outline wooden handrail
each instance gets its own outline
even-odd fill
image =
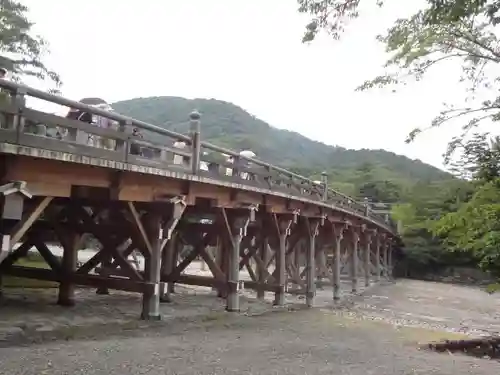
[[[202,164],[215,163],[204,156],[198,147],[231,157],[236,161],[232,164],[227,162],[218,164],[217,170],[220,166],[235,171],[237,175],[229,177],[238,180],[238,184],[256,185],[271,190],[288,189],[289,193],[299,196],[307,195],[320,202],[334,204],[354,212],[359,216],[364,216],[387,228],[390,224],[382,216],[371,211],[369,204],[360,202],[338,191],[328,188],[326,182],[319,182],[277,166],[204,141],[198,143],[190,136],[174,132],[161,127],[112,112],[107,111],[4,79],[0,79],[0,88],[11,92],[13,98],[27,96],[79,110],[110,119],[122,125],[119,129],[102,129],[93,125],[34,110],[25,110],[24,101],[16,107],[16,103],[0,104],[0,111],[9,116],[20,117],[42,125],[62,127],[73,132],[73,137],[59,142],[47,139],[45,143],[34,135],[8,132],[3,132],[5,141],[11,142],[14,140],[25,146],[46,147],[65,152],[82,152],[94,157],[94,151],[98,158],[111,158],[117,161],[180,168],[195,174],[206,173],[208,168],[202,168]],[[121,143],[126,148],[101,149],[79,144],[76,136],[76,132],[85,132],[90,138],[93,134],[102,138],[109,138]],[[138,139],[124,133],[126,126],[135,127],[159,135],[168,137],[174,140],[170,145]],[[147,149],[160,151],[161,159],[153,161],[129,152],[129,148],[132,143]],[[195,111],[191,116],[191,121],[199,127],[199,114]],[[169,163],[167,153],[182,158]],[[185,148],[176,148],[173,143],[183,141]],[[213,177],[227,178],[227,173],[218,173]],[[252,167],[240,165],[242,160],[252,163]],[[274,187],[270,181],[274,179],[279,181]],[[256,176],[261,179],[256,183]],[[248,179],[250,175],[254,180]],[[263,172],[256,169],[261,168]]]

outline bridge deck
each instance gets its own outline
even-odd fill
[[[392,223],[351,198],[328,188],[326,176],[318,182],[255,159],[201,141],[200,113],[190,114],[191,134],[183,135],[149,124],[9,82],[0,80],[0,87],[11,92],[9,101],[1,103],[0,160],[2,175],[2,252],[0,256],[0,274],[56,281],[60,283],[59,304],[73,305],[74,285],[94,286],[101,294],[112,288],[144,293],[143,318],[159,319],[159,301],[169,301],[174,283],[211,286],[227,299],[227,310],[238,311],[240,270],[246,269],[250,278],[245,285],[256,290],[261,298],[266,290],[275,293],[275,304],[285,304],[285,292],[305,293],[307,305],[312,305],[317,282],[326,279],[334,286],[336,299],[340,298],[340,281],[342,269],[350,269],[353,291],[357,288],[359,275],[363,275],[366,283],[373,277],[389,276],[391,267],[391,251],[396,235]],[[39,111],[25,105],[27,95],[109,119],[108,128]],[[47,269],[24,267],[16,263],[35,247],[51,268]],[[185,274],[187,266],[197,258],[204,259],[213,277]],[[82,265],[77,262],[77,251],[90,243],[99,251]],[[144,266],[137,268],[128,259],[139,252],[144,259]],[[48,245],[59,243],[63,250],[62,257],[56,257]],[[144,138],[139,138],[130,132],[134,127],[142,130]]]

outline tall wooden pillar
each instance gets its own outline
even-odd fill
[[[385,239],[384,243],[383,241],[383,276],[386,278],[388,278],[388,239]]]
[[[365,287],[369,287],[370,286],[371,278],[371,256],[372,236],[372,232],[370,231],[365,231],[365,236],[364,251],[363,255],[364,255],[363,261],[364,259],[364,277]]]
[[[387,250],[388,253],[387,258],[388,256],[387,275],[388,279],[392,279],[393,277],[393,262],[392,245],[392,241],[390,241],[389,243],[388,241]]]
[[[286,262],[286,250],[287,238],[290,233],[290,228],[292,224],[292,219],[286,218],[281,218],[276,220],[278,234],[279,240],[279,248],[276,254],[276,268],[277,282],[279,286],[278,290],[275,294],[274,304],[282,307],[285,303]]]
[[[171,213],[163,228],[159,229],[160,242],[159,249],[161,256],[161,265],[160,270],[161,278],[171,274],[177,265],[178,253],[178,244],[182,241],[179,241],[179,233],[175,230],[186,208],[184,197],[176,197],[171,199]],[[165,282],[160,282],[160,288],[159,293],[161,302],[171,302],[171,295],[174,291],[174,283],[170,281],[165,286]],[[158,216],[157,220],[162,220]]]
[[[380,257],[381,239],[381,235],[377,233],[375,244],[375,267],[376,271],[375,280],[377,283],[380,282],[381,276],[381,264]]]
[[[176,249],[178,245],[178,232],[173,232],[170,239],[167,239],[167,242],[162,252],[161,267],[161,272],[162,278],[167,275],[171,274],[171,272],[175,269],[176,265],[176,259],[173,258],[176,256]],[[174,283],[172,282],[165,283],[161,281],[160,286],[160,302],[171,302],[171,295],[174,289]]]
[[[352,293],[357,293],[358,289],[358,255],[359,239],[359,235],[357,232],[358,228],[352,228],[351,233],[351,261],[350,265],[352,288]]]
[[[240,310],[238,289],[239,285],[239,272],[240,250],[241,241],[246,234],[246,230],[249,222],[249,217],[237,217],[231,222],[232,241],[232,245],[229,250],[229,263],[227,287],[228,291],[227,300],[227,311],[236,312]]]
[[[161,220],[161,216],[155,212],[148,212],[144,217],[143,225],[148,239],[151,245],[151,253],[145,259],[145,266],[144,275],[145,281],[154,284],[154,289],[143,293],[143,304],[141,318],[145,320],[161,320],[160,305],[160,288],[161,266],[161,239],[162,235]]]
[[[315,257],[315,250],[316,238],[318,234],[319,221],[314,219],[307,219],[307,229],[308,239],[307,250],[307,254],[306,293],[306,305],[309,307],[313,307],[314,303],[314,298],[316,290],[315,275],[316,268]]]
[[[59,287],[58,299],[57,303],[62,306],[73,306],[75,303],[74,295],[75,287],[71,279],[72,275],[76,272],[78,259],[78,247],[80,243],[81,236],[73,229],[65,233],[59,233],[65,237],[60,239],[63,248],[62,267],[62,275]]]
[[[334,251],[334,259],[332,272],[333,276],[333,301],[339,301],[341,297],[341,251],[342,241],[344,237],[344,232],[346,229],[346,225],[340,225],[332,224],[333,230],[333,235],[335,244]]]
[[[266,233],[262,233],[262,240],[260,246],[258,255],[262,261],[262,264],[258,264],[257,270],[258,276],[259,286],[257,292],[257,298],[264,299],[265,295],[265,291],[263,285],[266,278],[266,271],[265,266],[268,261],[268,254],[269,240]],[[264,228],[262,231],[264,232]]]

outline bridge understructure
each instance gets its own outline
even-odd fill
[[[274,292],[274,304],[284,306],[286,293],[303,294],[307,305],[313,307],[316,287],[331,284],[335,301],[341,300],[341,276],[348,271],[353,291],[392,276],[392,252],[397,236],[393,224],[355,200],[328,188],[326,177],[319,183],[280,168],[201,141],[200,115],[194,111],[190,116],[191,134],[182,135],[142,122],[6,81],[0,79],[0,87],[11,92],[9,101],[1,103],[0,156],[1,230],[0,278],[4,275],[59,282],[58,304],[69,306],[75,305],[75,286],[95,287],[99,294],[106,294],[112,289],[143,293],[142,319],[160,319],[160,303],[172,301],[175,283],[211,287],[225,300],[228,311],[239,311],[240,288],[255,290],[258,298],[263,298],[266,292]],[[116,127],[104,128],[29,108],[25,100],[29,96],[108,118],[116,123]],[[16,264],[34,247],[47,263],[47,268],[34,268]],[[188,265],[200,258],[211,272],[211,277],[186,273]],[[96,254],[82,263],[78,262],[78,252],[90,238],[95,245]],[[144,267],[134,266],[130,256],[139,252],[144,260]],[[133,138],[130,130],[135,127],[146,133],[143,139]],[[55,256],[51,250],[55,244],[63,249],[62,257]],[[143,152],[131,154],[131,144],[141,145]],[[49,129],[57,129],[58,138],[49,136]],[[178,149],[172,145],[182,141],[185,147]],[[242,281],[242,269],[249,277]],[[102,141],[90,143],[91,138]]]

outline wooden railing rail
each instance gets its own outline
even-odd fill
[[[374,213],[367,202],[361,203],[346,195],[329,188],[326,174],[323,174],[321,182],[315,181],[277,166],[201,140],[202,136],[201,116],[196,110],[189,115],[190,131],[189,135],[180,134],[155,125],[91,106],[6,80],[0,79],[0,87],[6,95],[0,97],[0,142],[103,159],[111,163],[129,163],[135,165],[160,168],[193,174],[283,193],[333,205],[339,208],[367,218],[387,228],[392,226],[387,217]],[[106,128],[29,108],[26,104],[26,97],[31,97],[89,113],[95,116],[109,119],[112,125]],[[132,128],[136,128],[149,135],[145,139],[133,135]]]

